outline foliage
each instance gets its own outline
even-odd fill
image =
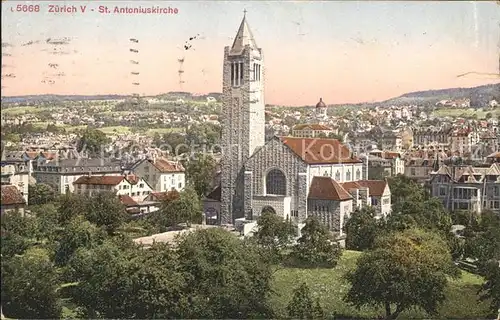
[[[375,218],[375,210],[371,207],[367,207],[355,210],[351,215],[345,226],[346,237],[345,241],[347,249],[354,250],[362,250],[371,249],[378,234],[379,229],[377,221]]]
[[[294,246],[290,255],[290,263],[311,267],[324,267],[331,268],[336,266],[337,262],[341,255],[342,251],[338,243],[328,229],[314,217],[309,217],[306,221],[305,226],[301,229],[302,236],[298,239],[298,243]]]
[[[59,205],[57,210],[58,212],[58,221],[60,225],[64,225],[70,221],[75,217],[79,215],[84,215],[86,211],[86,205],[88,200],[87,197],[73,194],[66,194],[61,196],[58,202]]]
[[[293,319],[320,319],[324,318],[324,313],[322,309],[318,298],[314,302],[310,295],[310,290],[306,283],[302,283],[300,287],[296,288],[294,291],[293,297],[289,304],[287,308],[289,317]]]
[[[161,209],[155,212],[150,215],[150,220],[160,228],[160,232],[164,232],[169,228],[176,228],[181,223],[186,223],[188,226],[192,223],[200,223],[202,218],[202,211],[201,202],[198,196],[194,190],[188,187],[186,188],[177,196],[173,193],[171,198],[166,199],[162,204]]]
[[[481,292],[480,300],[487,300],[491,301],[490,308],[493,316],[500,309],[500,260],[490,260],[484,265],[484,270],[486,281],[483,286]]]
[[[216,165],[215,159],[212,156],[200,153],[196,154],[194,159],[189,160],[186,167],[186,178],[189,185],[194,188],[199,197],[203,197],[209,192],[212,185],[212,180],[215,173]]]
[[[128,216],[125,206],[119,201],[114,193],[110,192],[99,192],[91,198],[86,199],[85,217],[88,221],[97,225],[105,227],[107,232],[110,234],[114,233],[127,218]]]
[[[107,137],[105,133],[99,130],[95,129],[91,129],[87,128],[83,133],[78,142],[77,147],[77,152],[87,152],[91,155],[100,155],[104,150],[103,148],[110,143],[111,140]]]
[[[2,260],[2,276],[1,283],[3,312],[8,316],[12,316],[23,319],[51,319],[60,318],[61,310],[60,300],[57,293],[58,274],[46,251],[38,248],[31,248],[24,255],[11,258],[6,262]]]
[[[431,315],[436,315],[439,306],[445,299],[444,291],[447,284],[447,275],[457,276],[457,270],[453,265],[451,256],[444,241],[438,235],[415,229],[410,229],[378,239],[374,250],[363,254],[358,261],[356,269],[348,273],[346,277],[352,286],[346,296],[346,301],[358,307],[366,305],[382,305],[385,309],[387,318],[394,319],[403,311],[410,308],[419,308]],[[397,307],[394,311],[391,306]]]
[[[31,217],[26,217],[18,212],[9,212],[11,213],[1,215],[1,253],[3,258],[10,257],[21,254],[36,242],[35,239],[37,228],[36,220]]]
[[[258,253],[252,246],[248,246],[228,231],[217,228],[211,228],[191,233],[183,237],[178,246],[178,251],[181,270],[188,274],[187,283],[188,292],[191,298],[191,314],[185,316],[189,318],[253,318],[257,317],[272,318],[271,308],[268,303],[272,276],[270,266],[261,259]]]
[[[55,252],[55,261],[56,265],[63,266],[69,261],[78,248],[83,248],[90,249],[100,244],[106,237],[106,235],[102,229],[100,229],[88,221],[84,220],[83,216],[79,216],[70,221],[69,223],[62,231],[57,240],[57,246]]]
[[[49,185],[41,183],[31,184],[28,187],[29,191],[28,196],[28,205],[39,205],[49,203],[55,201],[56,197],[56,194],[53,188]]]
[[[258,230],[253,234],[253,239],[262,250],[266,259],[272,263],[280,263],[283,259],[284,255],[284,251],[292,242],[296,234],[296,227],[289,221],[285,221],[282,217],[270,212],[264,211],[258,219],[257,222]]]

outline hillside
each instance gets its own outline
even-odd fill
[[[487,104],[490,100],[494,99],[500,102],[500,83],[492,84],[469,88],[453,88],[412,92],[384,101],[372,103],[342,104],[342,106],[358,106],[367,107],[380,106],[403,105],[413,104],[424,105],[432,105],[441,100],[450,100],[466,98],[471,99],[471,107],[481,107]],[[2,103],[23,102],[27,102],[68,101],[125,99],[129,96],[110,94],[108,95],[36,95],[14,96],[7,96],[1,98]],[[214,92],[206,94],[195,94],[188,92],[169,92],[150,97],[155,97],[165,99],[178,99],[200,101],[206,101],[206,97],[213,97],[220,102],[222,94]]]
[[[467,98],[471,100],[471,107],[478,107],[486,105],[490,100],[494,99],[498,101],[500,100],[500,83],[497,84],[492,84],[469,88],[453,88],[436,90],[432,90],[413,92],[404,94],[398,97],[381,102],[381,104],[388,105],[417,104],[430,104],[435,105],[435,103],[441,100],[450,100]]]

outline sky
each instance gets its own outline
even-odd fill
[[[181,1],[19,1],[7,0],[2,2],[2,96],[37,94],[133,94],[150,95],[174,91],[187,91],[199,94],[222,91],[222,67],[224,47],[231,45],[246,9],[246,17],[258,46],[263,50],[265,62],[265,99],[268,104],[291,105],[314,105],[321,97],[328,104],[380,101],[412,91],[457,87],[467,87],[500,82],[500,77],[472,74],[456,77],[467,72],[499,73],[500,27],[500,6],[494,2],[444,1],[440,2],[326,1]],[[98,12],[99,6],[116,7],[146,7],[177,8],[178,14],[104,14]],[[49,13],[49,4],[87,6],[84,13]],[[40,5],[40,12],[15,12],[19,4]],[[71,38],[69,44],[57,46],[46,44],[46,38]],[[197,35],[189,50],[182,48],[188,39]],[[63,55],[50,54],[51,51],[68,53]],[[35,44],[21,46],[31,40]],[[130,60],[139,61],[138,65],[131,64]],[[138,53],[129,52],[131,48],[137,49]],[[131,42],[130,38],[138,39],[138,43]],[[4,77],[9,73],[16,77]]]

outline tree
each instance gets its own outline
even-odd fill
[[[358,307],[368,305],[385,307],[386,319],[396,319],[400,313],[412,307],[422,309],[431,315],[436,315],[439,304],[443,302],[445,298],[444,291],[447,284],[447,275],[457,276],[457,270],[453,263],[452,259],[445,242],[438,235],[417,229],[410,229],[395,233],[378,239],[373,250],[364,253],[357,262],[356,268],[345,276],[352,286],[345,297],[346,301]]]
[[[491,300],[490,309],[493,316],[500,311],[500,260],[490,260],[485,264],[484,271],[486,281],[483,286],[480,293],[480,300]]]
[[[106,241],[100,246],[91,249],[83,248],[78,249],[71,258],[68,264],[68,275],[78,284],[67,292],[73,302],[82,308],[84,318],[103,318],[116,319],[120,318],[127,319],[134,317],[134,312],[129,309],[129,306],[133,305],[134,295],[133,284],[131,281],[131,273],[134,272],[132,263],[138,254],[137,249],[131,248],[129,244],[120,245],[111,239]]]
[[[88,201],[87,197],[81,195],[71,194],[65,194],[60,196],[58,209],[57,210],[59,214],[58,221],[59,225],[64,225],[70,221],[75,217],[79,215],[84,215],[86,211],[87,201]]]
[[[191,302],[190,314],[184,314],[185,318],[209,318],[213,319],[226,318],[240,319],[251,318],[273,318],[272,309],[269,304],[271,290],[272,272],[269,264],[262,260],[259,254],[255,249],[239,239],[228,231],[218,228],[210,228],[186,234],[179,242],[177,252],[179,256],[180,270],[187,275],[187,287]]]
[[[106,237],[105,232],[80,216],[73,219],[61,232],[58,238],[57,245],[55,252],[55,263],[60,266],[64,266],[70,259],[77,249],[82,248],[90,249],[102,243]]]
[[[215,159],[212,156],[199,153],[197,153],[194,159],[190,159],[186,167],[186,178],[189,185],[194,188],[199,197],[203,197],[209,192],[212,185],[212,180],[215,173],[216,165]]]
[[[88,221],[97,225],[98,226],[104,226],[106,230],[109,234],[113,234],[122,224],[128,217],[125,206],[122,204],[113,192],[99,192],[91,198],[86,199],[85,217]]]
[[[10,212],[1,215],[1,254],[4,259],[12,256],[21,254],[30,247],[36,243],[37,226],[35,218],[28,216],[24,216],[17,212]]]
[[[327,267],[331,268],[337,265],[338,260],[342,253],[342,251],[338,243],[328,229],[314,217],[311,217],[306,220],[306,225],[301,229],[302,236],[298,239],[298,243],[293,248],[290,256],[292,264],[297,264],[312,267]]]
[[[400,212],[399,206],[407,200],[410,199],[414,201],[421,201],[425,199],[426,193],[424,189],[414,180],[403,175],[396,175],[396,176],[388,178],[389,186],[391,190],[391,200],[393,211],[397,213]]]
[[[51,186],[46,184],[41,183],[39,184],[30,184],[28,187],[28,205],[40,205],[52,202],[56,200],[56,194],[54,190]]]
[[[355,210],[351,215],[345,226],[346,237],[345,241],[347,249],[354,250],[358,250],[362,251],[371,248],[379,231],[379,227],[376,219],[375,218],[375,210],[371,207],[366,207],[364,208]]]
[[[95,129],[91,129],[87,128],[83,133],[77,144],[77,152],[89,152],[90,155],[96,156],[100,156],[103,151],[105,146],[112,141],[107,137],[105,133],[99,130]]]
[[[258,230],[254,233],[253,238],[256,242],[263,250],[264,254],[269,261],[273,263],[278,263],[282,261],[283,257],[283,250],[291,244],[296,234],[296,227],[289,221],[285,221],[282,217],[270,212],[264,211],[257,221]]]
[[[295,289],[292,298],[287,307],[288,314],[289,318],[294,319],[324,319],[324,313],[317,297],[314,303],[310,295],[310,290],[306,283],[302,283],[302,285]]]
[[[56,269],[50,260],[46,251],[39,248],[30,248],[23,256],[16,256],[6,261],[2,261],[2,277],[1,281],[2,299],[2,310],[9,318],[24,319],[53,319],[60,318],[61,310],[60,300],[57,292],[58,284],[58,275]]]
[[[202,218],[202,209],[200,199],[194,190],[188,187],[183,190],[178,196],[173,195],[171,198],[165,200],[161,205],[161,209],[151,214],[151,219],[154,224],[160,226],[160,232],[164,232],[169,228],[176,228],[181,223],[186,223],[188,226],[192,223],[200,223]]]

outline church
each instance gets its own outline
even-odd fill
[[[352,154],[348,147],[335,139],[292,137],[275,137],[269,141],[265,142],[264,57],[262,49],[257,46],[245,16],[244,16],[231,47],[224,47],[223,78],[222,137],[222,152],[220,185],[204,199],[204,212],[207,217],[217,217],[218,223],[222,225],[234,224],[236,220],[251,221],[256,220],[263,211],[268,211],[301,224],[309,216],[315,216],[331,230],[342,234],[342,227],[354,209],[372,205],[380,217],[388,214],[391,210],[391,194],[387,181],[362,180],[364,167],[362,161]],[[319,104],[323,113],[326,106],[321,99]]]

